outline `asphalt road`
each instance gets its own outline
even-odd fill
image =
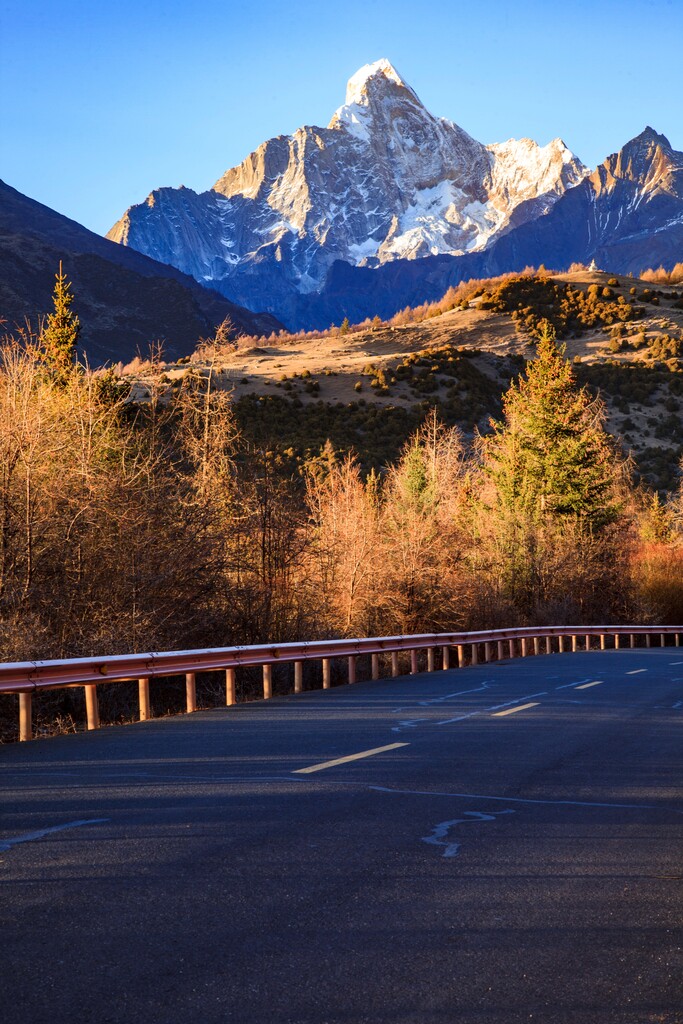
[[[559,654],[375,682],[2,748],[0,1003],[3,1024],[144,1024],[518,1024],[681,1024],[683,1016],[683,649]],[[384,747],[379,753],[319,768],[324,763]]]

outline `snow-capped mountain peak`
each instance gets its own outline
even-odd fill
[[[409,117],[412,109],[423,117],[430,117],[412,88],[404,81],[390,62],[385,58],[364,66],[350,78],[347,84],[345,103],[335,111],[328,125],[329,129],[344,128],[357,138],[367,141],[374,126],[381,130],[402,115]]]
[[[383,58],[375,62],[367,64],[360,68],[348,81],[346,92],[345,105],[368,105],[370,97],[373,91],[386,90],[387,84],[391,84],[405,90],[419,103],[419,99],[413,90],[401,77],[389,60]]]
[[[129,209],[108,236],[175,266],[246,304],[263,300],[264,277],[268,278],[267,292],[272,296],[274,279],[284,293],[308,294],[320,291],[335,260],[372,267],[385,262],[441,254],[457,255],[481,250],[508,228],[546,213],[564,191],[581,180],[587,171],[559,139],[543,147],[527,139],[485,146],[452,121],[432,115],[387,58],[363,66],[348,82],[345,104],[337,109],[327,128],[304,126],[289,136],[279,136],[263,143],[238,166],[228,170],[206,194],[166,189],[155,192],[148,203]],[[271,306],[287,319],[286,309],[275,299]]]

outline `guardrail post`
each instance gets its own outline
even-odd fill
[[[616,650],[620,649],[620,635],[615,633],[614,638],[614,644]]]
[[[457,645],[457,649],[458,665],[459,668],[463,668],[465,664],[464,649],[463,645]]]
[[[186,709],[187,713],[191,713],[195,712],[197,708],[196,703],[196,677],[195,673],[186,673]]]
[[[606,646],[606,639],[605,634],[600,634],[600,648],[601,650],[605,650]]]
[[[379,671],[379,654],[373,653],[371,656],[371,676],[372,680],[378,680],[380,672]]]
[[[558,647],[559,653],[564,653],[564,641],[565,639],[563,635],[558,636]]]
[[[680,646],[680,634],[676,633],[675,636],[675,645],[676,647]]]
[[[23,742],[33,739],[32,718],[32,693],[19,693],[19,740]]]
[[[294,664],[294,693],[301,693],[303,689],[303,662],[297,660]]]
[[[427,650],[427,672],[434,672],[434,648],[430,647]]]
[[[635,635],[630,633],[629,638],[629,644],[631,648],[635,648]]]
[[[585,635],[585,641],[584,648],[585,646],[585,651],[590,651],[591,647],[591,639],[590,634],[586,634],[588,635]]]
[[[552,639],[549,635],[545,639],[546,654],[551,654],[552,652]]]
[[[348,683],[352,684],[356,682],[356,656],[351,654],[348,658]]]
[[[411,662],[410,674],[418,674],[418,653],[416,649],[410,650],[410,664]]]
[[[331,676],[330,669],[330,658],[322,658],[322,669],[323,689],[329,689]]]
[[[646,647],[649,648],[651,647],[651,636],[649,633],[645,635],[646,645]]]
[[[508,643],[509,651],[509,656],[512,660],[516,657],[515,650],[514,640],[510,639]]]
[[[145,721],[151,718],[149,684],[149,677],[143,677],[138,679],[139,703],[139,721]]]
[[[521,655],[523,658],[527,656],[527,637],[522,637],[521,640]]]
[[[263,699],[269,699],[272,697],[272,664],[263,664]]]
[[[226,668],[226,706],[233,706],[236,702],[236,671],[234,667]]]
[[[84,686],[86,705],[87,730],[97,730],[100,724],[99,717],[97,690],[96,684],[88,684]]]
[[[471,645],[471,665],[478,665],[478,646],[476,643]]]
[[[391,667],[392,677],[396,678],[399,674],[399,656],[398,651],[391,651]]]
[[[578,639],[576,634],[572,634],[571,640],[572,644],[572,651],[573,653],[577,651],[577,647],[578,645],[577,643]]]
[[[484,658],[487,663],[491,661],[493,657],[493,644],[490,642],[486,642],[484,645]]]
[[[447,671],[450,667],[450,649],[447,645],[442,648],[442,669]]]
[[[665,634],[660,634],[660,646],[665,648],[666,644]]]
[[[540,638],[537,636],[533,637],[534,655],[540,655]]]
[[[504,642],[501,640],[497,640],[497,656],[498,660],[504,660],[505,655],[504,654]]]

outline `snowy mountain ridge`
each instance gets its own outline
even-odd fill
[[[263,143],[238,166],[228,170],[207,193],[198,194],[188,189],[158,189],[143,203],[129,209],[106,237],[172,265],[241,302],[252,303],[268,277],[274,310],[286,293],[313,294],[322,288],[332,265],[339,259],[353,266],[377,266],[394,260],[478,252],[510,229],[547,213],[561,195],[584,179],[589,171],[558,138],[542,148],[528,138],[484,146],[453,122],[431,114],[386,58],[361,68],[348,82],[345,103],[334,113],[327,127],[303,126],[289,136],[279,136]]]

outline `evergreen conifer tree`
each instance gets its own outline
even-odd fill
[[[619,511],[615,486],[618,475],[618,460],[614,441],[604,428],[605,417],[601,403],[578,386],[570,364],[564,356],[564,348],[557,345],[552,327],[545,322],[537,348],[537,359],[528,363],[524,376],[510,387],[503,400],[504,423],[494,423],[494,434],[484,442],[485,465],[496,490],[496,504],[500,512],[515,513],[538,523],[571,519],[596,532],[616,519]]]
[[[578,385],[563,348],[556,344],[553,328],[547,322],[541,325],[536,359],[528,363],[524,376],[511,385],[503,400],[503,422],[493,424],[493,435],[482,440],[484,472],[487,481],[480,521],[485,524],[503,592],[525,616],[538,617],[543,607],[567,600],[579,613],[584,599],[570,596],[595,591],[614,556],[612,533],[607,528],[621,516],[620,489],[623,470],[614,441],[605,429],[603,404]]]
[[[41,335],[41,345],[45,361],[57,379],[62,381],[67,377],[74,362],[77,342],[80,331],[80,320],[71,308],[73,297],[71,286],[62,270],[62,262],[60,261],[53,294],[53,311],[48,315],[46,326]]]

